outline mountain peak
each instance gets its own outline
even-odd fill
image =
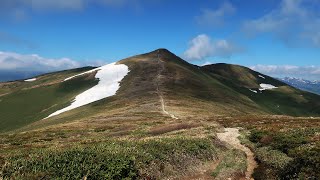
[[[157,53],[158,54],[159,53],[164,55],[167,54],[174,55],[174,53],[173,53],[167,49],[165,48],[159,48],[155,50],[150,53]]]

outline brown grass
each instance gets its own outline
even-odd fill
[[[201,124],[193,123],[177,123],[175,124],[163,125],[155,127],[150,129],[149,134],[154,135],[158,135],[174,131],[176,131],[184,129],[189,129],[197,127],[201,126],[199,125]]]

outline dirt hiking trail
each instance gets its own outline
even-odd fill
[[[164,63],[161,59],[160,51],[158,49],[157,55],[157,59],[159,67],[158,73],[156,81],[157,93],[159,96],[159,100],[160,98],[162,112],[167,115],[174,119],[179,119],[176,116],[168,112],[165,107],[165,103],[162,93],[160,89],[161,79],[161,74],[164,70],[165,66],[164,68]]]
[[[257,167],[257,164],[254,158],[254,155],[252,151],[248,148],[240,143],[240,140],[237,138],[240,136],[239,129],[235,128],[224,128],[225,132],[221,133],[217,133],[217,137],[222,141],[232,146],[233,148],[238,149],[244,152],[246,152],[245,153],[247,157],[247,170],[245,174],[245,179],[248,179],[253,180],[252,175],[255,167]]]

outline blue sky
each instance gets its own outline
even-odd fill
[[[320,0],[204,0],[192,1],[170,0],[34,0],[1,0],[0,5],[0,56],[0,69],[38,69],[43,69],[45,65],[47,71],[91,64],[98,64],[116,61],[129,56],[151,51],[157,48],[165,48],[194,64],[202,65],[210,63],[223,62],[244,65],[265,73],[275,76],[293,76],[311,79],[320,79],[320,13],[316,10],[320,8]]]

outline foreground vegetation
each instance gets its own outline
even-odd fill
[[[178,178],[187,174],[194,173],[207,162],[216,162],[224,146],[218,144],[214,137],[216,124],[211,122],[201,122],[197,123],[187,122],[178,122],[170,118],[159,121],[159,119],[151,120],[147,118],[143,119],[128,119],[124,122],[122,118],[110,120],[104,116],[104,119],[86,119],[82,121],[75,121],[52,126],[42,129],[24,132],[20,132],[0,134],[0,179],[80,179],[84,178],[91,179],[153,179]]]
[[[250,116],[245,118],[241,117],[236,119],[232,118],[226,119],[223,123],[227,126],[232,126],[236,127],[241,126],[245,128],[242,132],[243,134],[241,141],[246,145],[255,153],[255,157],[259,164],[258,168],[255,169],[254,178],[258,180],[271,179],[320,179],[320,118],[297,118],[282,116],[267,117],[259,116]]]
[[[320,147],[319,136],[320,128],[311,128],[309,129],[299,129],[283,131],[276,131],[254,130],[251,133],[249,137],[251,141],[255,143],[255,150],[257,159],[261,164],[254,174],[255,179],[268,179],[272,178],[283,179],[320,179]]]
[[[164,176],[173,175],[177,172],[182,171],[186,171],[192,165],[198,164],[202,161],[206,161],[215,159],[217,154],[217,149],[209,139],[167,138],[142,141],[130,141],[112,140],[92,145],[80,145],[66,149],[53,148],[42,150],[31,152],[33,153],[23,152],[7,157],[2,157],[1,161],[2,177],[5,179],[17,178],[18,179],[80,179],[85,177],[89,179],[111,179],[162,178]]]

